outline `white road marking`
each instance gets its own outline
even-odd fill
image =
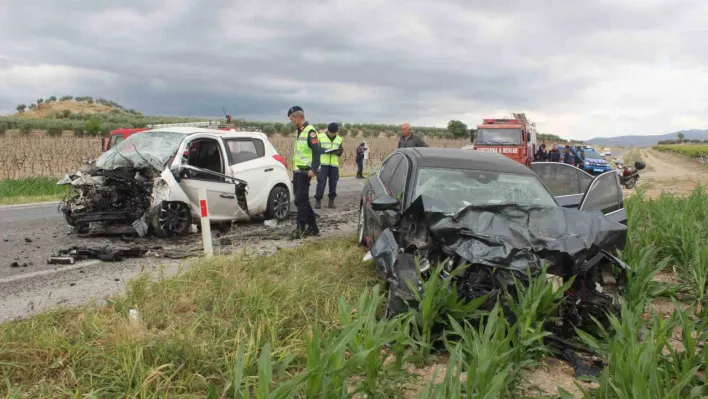
[[[57,206],[61,201],[54,201],[52,202],[48,202],[34,203],[24,204],[4,205],[0,206],[0,211],[7,210],[16,210],[29,209],[45,207],[52,206]]]
[[[99,260],[92,260],[78,263],[68,266],[50,270],[46,270],[34,272],[29,273],[5,278],[0,280],[0,284],[10,283],[27,279],[60,273],[62,272],[75,270],[101,263],[103,263]]]

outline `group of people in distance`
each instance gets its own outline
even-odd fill
[[[538,162],[560,162],[575,166],[581,166],[585,159],[585,155],[582,146],[573,147],[569,145],[565,145],[565,147],[559,149],[557,144],[554,144],[550,150],[546,150],[547,146],[545,139],[538,149],[533,159]]]

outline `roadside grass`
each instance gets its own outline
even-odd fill
[[[31,177],[33,178],[13,179],[4,179],[0,180],[0,204],[15,204],[35,202],[52,201],[62,199],[66,194],[67,190],[66,186],[60,186],[56,184],[59,179],[44,177]]]
[[[220,257],[202,262],[175,277],[151,283],[145,276],[130,283],[126,296],[112,299],[106,307],[51,311],[25,320],[0,325],[0,392],[8,397],[247,398],[364,398],[521,398],[518,389],[525,371],[542,361],[548,352],[544,345],[544,326],[563,296],[542,273],[514,295],[505,295],[509,315],[503,317],[501,305],[485,311],[481,303],[459,302],[448,280],[426,280],[416,308],[393,319],[381,318],[382,294],[372,263],[362,261],[363,251],[355,246],[355,239],[318,240],[268,257]],[[620,257],[633,269],[628,288],[622,299],[622,317],[610,317],[612,328],[593,335],[579,330],[579,335],[607,364],[592,390],[585,390],[584,398],[700,398],[708,396],[708,348],[708,318],[702,310],[708,266],[706,254],[708,194],[699,187],[687,198],[667,194],[648,200],[641,190],[626,201],[629,217],[628,245]],[[441,377],[418,379],[419,367],[445,359],[448,365]],[[671,297],[677,311],[662,316],[649,307],[654,297]],[[676,267],[680,285],[657,282],[656,274]],[[140,322],[131,322],[130,309],[137,309]],[[573,397],[560,388],[555,398]],[[448,354],[441,357],[441,345]]]

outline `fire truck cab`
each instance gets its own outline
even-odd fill
[[[497,152],[529,167],[534,160],[534,156],[537,146],[537,136],[535,125],[527,120],[524,113],[515,113],[513,119],[508,119],[504,118],[500,119],[484,119],[481,125],[477,125],[477,129],[471,132],[472,150],[483,151]]]
[[[228,122],[226,125],[218,124],[214,121],[197,122],[151,125],[145,128],[122,128],[111,131],[108,137],[101,138],[101,151],[104,152],[126,139],[132,134],[157,128],[163,127],[182,126],[206,128],[213,128],[225,131],[235,130],[233,126],[230,122],[230,117],[226,119]]]

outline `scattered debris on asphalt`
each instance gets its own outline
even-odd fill
[[[379,272],[390,284],[388,308],[391,314],[408,311],[405,302],[415,300],[404,280],[408,279],[421,290],[421,279],[431,278],[434,265],[444,264],[440,278],[448,278],[455,269],[464,265],[469,265],[459,276],[454,276],[459,295],[470,300],[487,295],[490,308],[496,300],[503,300],[502,292],[514,292],[514,277],[521,282],[528,281],[528,273],[535,277],[546,264],[549,277],[565,281],[576,275],[573,283],[565,293],[566,300],[560,305],[558,321],[549,326],[554,338],[548,341],[558,356],[580,364],[565,351],[580,353],[579,346],[573,343],[576,327],[583,328],[594,325],[593,317],[608,325],[606,313],[619,314],[619,306],[614,295],[623,291],[626,280],[627,266],[611,254],[618,249],[623,249],[626,241],[626,226],[607,220],[603,215],[559,207],[525,206],[511,204],[468,206],[455,213],[440,210],[432,198],[421,196],[416,199],[391,228],[385,229],[375,241],[371,254]],[[614,266],[618,266],[617,276],[613,271]]]
[[[146,256],[150,256],[173,259],[181,259],[198,255],[200,251],[195,249],[187,250],[166,250],[162,247],[158,246],[143,246],[121,247],[107,246],[93,248],[76,246],[66,249],[58,251],[55,255],[47,259],[47,264],[73,264],[79,261],[83,261],[91,259],[107,262],[119,262],[129,258],[138,258]]]
[[[33,241],[32,239],[25,237],[24,240],[26,243],[32,243]]]

